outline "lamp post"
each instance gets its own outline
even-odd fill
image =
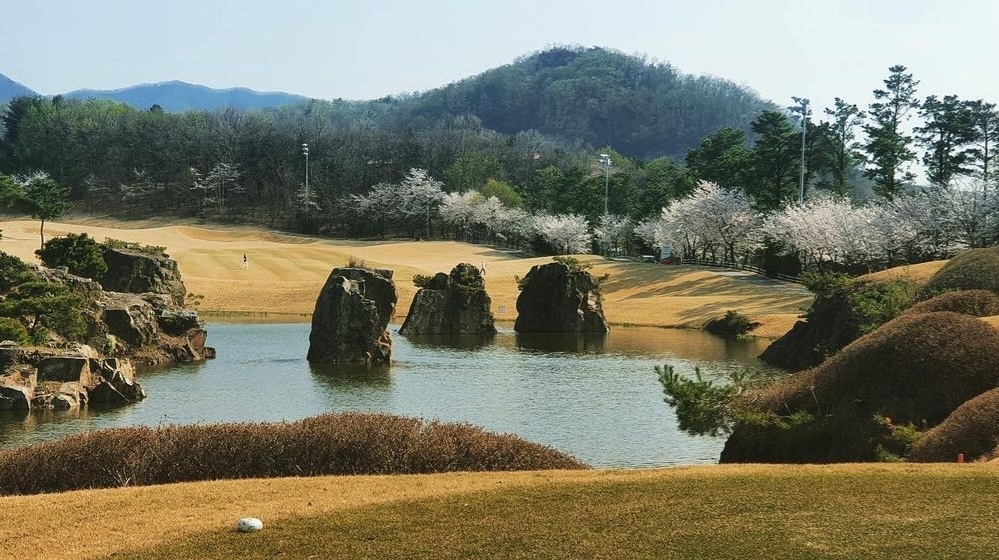
[[[600,155],[600,163],[603,167],[605,172],[605,186],[604,215],[608,215],[608,205],[609,183],[609,174],[612,164],[611,158],[609,154],[604,153]]]
[[[304,206],[307,213],[310,199],[309,192],[309,151],[307,143],[303,143],[301,146],[302,153],[305,159],[305,187]]]
[[[792,112],[801,114],[801,122],[802,130],[800,170],[799,191],[799,204],[803,203],[804,195],[805,169],[806,137],[809,111],[808,109],[809,103],[808,98],[791,97],[799,105],[789,108]]]

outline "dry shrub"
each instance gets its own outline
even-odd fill
[[[908,457],[910,461],[923,462],[952,462],[956,460],[958,453],[962,453],[970,460],[984,459],[994,452],[999,442],[999,389],[992,389],[964,403],[941,423],[926,433],[917,441]]]
[[[907,423],[935,425],[966,401],[996,386],[999,379],[999,371],[994,364],[994,356],[999,355],[999,331],[972,317],[951,312],[934,312],[900,317],[852,343],[815,369],[805,383],[794,375],[769,390],[787,393],[789,401],[768,409],[778,413],[782,407],[817,413],[832,411],[849,411],[868,417],[875,414],[891,418],[897,424]],[[779,387],[786,382],[792,387]]]
[[[257,423],[121,428],[98,431],[17,449],[0,452],[0,494],[29,494],[79,489],[161,484],[186,481],[293,476],[421,473],[457,471],[569,469],[587,468],[581,462],[556,450],[509,435],[494,434],[468,424],[432,422],[383,414],[342,413],[322,415],[291,423]]]
[[[913,314],[944,311],[949,311],[979,317],[985,317],[999,315],[999,293],[986,290],[964,290],[944,293],[917,304],[905,312],[905,314]]]
[[[956,290],[970,290],[981,289],[999,293],[999,248],[990,248],[972,249],[964,252],[952,259],[930,279],[923,289],[925,294],[933,294]]]
[[[892,443],[894,429],[909,427],[917,430],[935,426],[968,400],[994,388],[999,384],[999,370],[993,363],[999,352],[999,330],[973,317],[950,312],[906,314],[857,340],[817,367],[785,378],[763,388],[747,392],[737,403],[742,411],[722,454],[722,462],[830,462],[876,460],[880,448]]]

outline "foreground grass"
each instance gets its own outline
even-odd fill
[[[59,558],[421,558],[942,558],[993,557],[999,538],[999,467],[980,465],[724,466],[629,472],[603,471],[455,474],[390,477],[337,477],[203,483],[19,497],[0,498],[0,540],[8,557]],[[250,514],[263,518],[265,530],[247,536],[231,531],[236,518]]]

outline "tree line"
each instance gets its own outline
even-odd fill
[[[504,133],[487,128],[479,118],[466,114],[433,119],[419,117],[419,104],[400,111],[398,98],[373,102],[315,101],[260,111],[223,110],[172,114],[155,107],[140,110],[107,101],[33,97],[14,98],[3,114],[0,171],[18,179],[7,182],[25,192],[41,179],[66,187],[78,210],[138,217],[153,215],[199,216],[212,220],[246,220],[273,227],[334,235],[397,235],[499,241],[557,252],[577,252],[599,248],[609,252],[660,242],[647,231],[674,205],[699,192],[701,180],[717,185],[756,216],[777,215],[796,203],[802,161],[807,201],[824,192],[834,198],[892,202],[919,194],[931,205],[963,197],[980,210],[971,211],[974,233],[950,237],[972,246],[994,243],[997,231],[980,213],[995,208],[998,114],[994,104],[952,96],[916,98],[917,80],[902,66],[893,66],[866,111],[839,98],[817,123],[806,112],[763,109],[746,130],[722,126],[687,151],[683,163],[665,156],[649,160],[628,157],[609,146],[597,151],[584,142],[555,139],[533,130]],[[939,242],[908,253],[911,258],[943,256],[960,242]],[[929,185],[916,187],[911,170],[920,147]],[[732,260],[739,252],[729,233],[710,251]],[[305,189],[304,143],[309,146],[309,189]],[[646,235],[631,235],[644,222]],[[698,243],[679,239],[678,247]]]

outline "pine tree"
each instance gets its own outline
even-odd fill
[[[904,125],[911,110],[919,108],[919,102],[915,96],[916,88],[919,82],[913,79],[912,73],[906,73],[906,66],[897,65],[889,68],[890,76],[884,81],[885,89],[874,90],[875,102],[871,104],[868,113],[872,121],[863,127],[869,139],[865,147],[870,162],[864,174],[875,182],[875,192],[889,200],[901,193],[904,183],[914,179],[914,174],[908,170],[908,164],[916,159],[916,154],[911,148],[913,138],[904,133]]]

